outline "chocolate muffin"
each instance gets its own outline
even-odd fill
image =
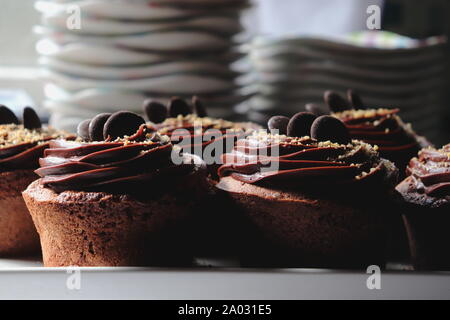
[[[385,158],[395,163],[399,171],[399,176],[402,180],[405,176],[405,169],[410,159],[417,154],[420,149],[431,145],[429,141],[415,133],[410,124],[405,124],[401,119],[399,115],[399,109],[377,108],[367,108],[360,96],[352,90],[347,90],[347,99],[332,91],[324,92],[325,107],[316,105],[307,105],[307,109],[312,110],[318,114],[330,114],[344,122],[348,129],[351,137],[354,139],[358,139],[377,147],[381,157]],[[403,261],[408,258],[408,242],[405,228],[401,216],[395,216],[392,225],[392,229],[390,230],[389,253],[391,259],[395,261]]]
[[[183,237],[182,223],[192,215],[195,205],[201,198],[204,191],[206,169],[202,160],[195,156],[181,153],[171,143],[169,138],[149,131],[143,118],[133,113],[121,111],[110,115],[99,115],[78,125],[78,133],[80,137],[77,141],[53,140],[40,161],[40,167],[36,172],[41,178],[30,185],[23,193],[24,198],[40,236],[45,266],[130,266],[175,263],[185,263],[189,256],[184,245],[187,241]]]
[[[218,179],[217,172],[222,160],[221,155],[226,152],[231,150],[237,140],[246,136],[261,126],[246,121],[239,123],[208,117],[207,109],[200,99],[194,96],[190,102],[180,98],[174,97],[165,105],[158,101],[152,100],[145,101],[143,106],[144,112],[147,116],[149,128],[170,137],[172,143],[180,147],[184,152],[194,154],[202,158],[207,165],[208,173],[208,182],[211,187],[196,216],[191,222],[190,229],[195,230],[190,239],[195,242],[197,254],[201,256],[227,256],[233,253],[233,246],[228,237],[228,231],[234,227],[235,223],[228,213],[217,210],[211,211],[221,200],[217,198],[214,186]]]
[[[38,236],[21,194],[31,182],[39,177],[33,172],[38,166],[38,160],[48,146],[48,141],[53,138],[68,137],[67,133],[47,127],[42,127],[39,118],[33,109],[28,107],[24,108],[23,123],[21,125],[13,112],[4,106],[0,106],[0,176],[1,180],[0,187],[0,226],[0,256],[8,256],[38,253],[40,248]]]
[[[404,177],[405,169],[409,161],[420,149],[432,145],[425,138],[417,135],[412,128],[410,124],[405,124],[398,115],[400,109],[376,108],[366,108],[360,96],[351,90],[348,90],[347,99],[341,96],[337,92],[328,91],[324,93],[324,98],[327,108],[322,107],[310,104],[305,108],[317,114],[330,114],[344,122],[348,129],[352,139],[357,139],[373,145],[377,145],[381,157],[391,160],[399,168],[401,177]]]
[[[380,158],[376,148],[357,140],[350,140],[348,131],[342,122],[331,116],[316,117],[310,113],[299,113],[289,120],[287,127],[285,121],[275,121],[279,126],[273,126],[274,121],[269,121],[270,129],[285,132],[289,135],[281,135],[259,131],[244,139],[239,140],[231,153],[223,155],[224,165],[219,168],[218,173],[221,178],[217,187],[230,202],[233,210],[237,210],[246,217],[255,228],[247,233],[242,240],[243,247],[248,244],[244,255],[251,256],[250,265],[267,264],[272,266],[305,267],[366,267],[370,264],[384,265],[385,228],[390,215],[388,211],[398,171],[391,162]],[[310,131],[310,136],[293,136],[300,133]]]
[[[207,115],[207,110],[198,97],[193,96],[191,104],[182,99],[175,97],[170,100],[167,106],[153,100],[148,100],[144,102],[144,109],[151,126],[161,134],[169,136],[173,144],[176,144],[182,148],[184,152],[190,153],[199,156],[206,162],[211,177],[216,178],[216,173],[218,168],[221,163],[221,155],[226,152],[231,150],[237,140],[251,134],[252,131],[262,128],[258,125],[250,122],[232,122],[221,119],[209,118]]]
[[[419,154],[410,161],[406,171],[408,175],[396,188],[403,200],[403,217],[409,240],[411,256],[415,270],[450,270],[450,256],[447,251],[450,240],[448,229],[450,222],[450,143],[440,149],[430,148],[422,149]]]

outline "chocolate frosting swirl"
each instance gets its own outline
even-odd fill
[[[220,167],[218,173],[221,178],[228,175],[236,180],[246,183],[269,186],[283,189],[290,188],[310,190],[321,190],[328,188],[334,188],[338,185],[359,188],[363,186],[373,186],[394,180],[397,173],[395,166],[390,162],[380,158],[375,148],[365,143],[354,140],[346,145],[328,142],[320,142],[309,137],[295,138],[282,135],[275,135],[260,131],[244,139],[238,141],[232,152],[223,155],[224,165]]]
[[[21,169],[34,169],[39,166],[38,159],[42,156],[44,151],[49,145],[49,140],[59,138],[74,139],[75,137],[65,132],[46,127],[46,128],[27,129],[23,125],[15,124],[4,124],[0,126],[0,171],[9,171]]]
[[[206,146],[225,140],[230,139],[236,141],[249,135],[255,130],[261,127],[250,122],[240,123],[236,123],[220,119],[216,119],[207,117],[200,117],[194,114],[189,114],[185,116],[180,115],[175,118],[169,118],[159,124],[155,124],[154,127],[159,133],[169,136],[173,144],[180,144],[184,152],[195,153],[196,148],[201,147],[202,151]],[[225,143],[223,152],[230,151],[234,143],[229,143],[230,148],[227,151]]]
[[[381,156],[395,162],[398,167],[403,171],[409,161],[421,148],[430,145],[424,138],[418,137],[414,132],[409,125],[404,124],[398,115],[399,109],[381,109],[354,110],[354,109],[331,114],[344,122],[348,129],[351,137],[365,142],[372,145],[377,145]]]
[[[204,159],[209,166],[210,173],[215,176],[217,170],[217,166],[220,161],[220,155],[231,150],[237,140],[246,136],[256,129],[262,128],[255,124],[249,122],[245,123],[236,123],[224,120],[207,117],[207,109],[197,96],[193,96],[191,102],[185,100],[177,97],[172,97],[166,106],[160,102],[149,99],[144,102],[143,107],[144,111],[149,121],[148,126],[161,134],[170,136],[172,144],[177,144],[184,152],[195,154]],[[204,154],[205,149],[210,145],[211,154]]]
[[[35,172],[42,177],[41,183],[57,192],[69,190],[80,191],[97,191],[127,193],[131,194],[138,193],[144,193],[157,186],[160,189],[175,182],[177,178],[186,176],[203,167],[202,161],[193,155],[182,154],[182,163],[178,165],[173,163],[171,156],[174,148],[167,137],[148,132],[146,125],[141,125],[137,133],[131,137],[119,138],[113,141],[93,142],[87,142],[56,140],[50,141],[50,148],[44,151],[45,157],[39,160],[41,167]]]
[[[450,203],[450,144],[447,144],[440,149],[426,148],[420,151],[417,157],[412,158],[406,171],[411,178],[416,192],[423,193],[430,197],[445,199]]]

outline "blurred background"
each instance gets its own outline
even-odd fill
[[[141,106],[136,104],[143,97],[152,97],[164,100],[171,95],[187,96],[198,92],[211,104],[212,115],[232,119],[245,119],[263,123],[272,114],[292,114],[303,109],[305,102],[320,102],[323,91],[329,89],[344,92],[349,86],[359,91],[368,105],[400,108],[402,117],[437,145],[450,141],[450,127],[448,49],[445,38],[449,33],[450,2],[445,0],[294,0],[210,1],[210,5],[189,1],[180,6],[169,0],[97,0],[59,1],[2,0],[0,14],[0,101],[18,110],[29,103],[39,108],[55,126],[73,129],[78,121],[99,111],[126,108],[139,111]],[[64,5],[87,3],[82,10],[82,29],[68,30],[61,21],[69,16]],[[369,30],[367,22],[374,12],[366,12],[372,4],[381,9],[381,30]],[[50,5],[62,5],[58,10]],[[147,10],[132,10],[141,6]],[[127,10],[114,10],[122,6]]]

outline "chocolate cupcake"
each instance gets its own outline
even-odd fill
[[[38,160],[48,146],[50,139],[61,137],[68,137],[67,133],[47,127],[42,127],[40,119],[32,108],[25,107],[23,117],[23,124],[20,124],[13,112],[4,106],[0,106],[0,175],[1,179],[0,186],[0,225],[0,256],[4,256],[39,253],[39,239],[31,218],[22,197],[21,193],[30,183],[39,177],[33,172],[38,166]]]
[[[425,138],[418,135],[414,132],[410,124],[405,124],[399,116],[399,109],[377,108],[367,108],[360,96],[352,90],[347,90],[347,99],[334,92],[328,91],[324,93],[325,106],[312,104],[307,105],[305,109],[313,111],[317,114],[330,114],[344,122],[348,129],[351,137],[354,139],[358,139],[377,147],[381,157],[385,158],[395,163],[399,171],[400,180],[405,177],[405,169],[410,159],[422,148],[431,145]],[[401,216],[395,216],[390,233],[389,254],[391,259],[395,261],[403,261],[408,258],[408,242],[406,233]]]
[[[228,213],[217,210],[211,212],[210,208],[215,208],[220,201],[213,186],[218,181],[217,170],[222,163],[221,155],[232,149],[236,141],[250,134],[261,126],[248,122],[238,123],[209,117],[205,106],[199,98],[194,96],[190,102],[174,97],[166,105],[154,100],[145,101],[143,107],[149,121],[148,128],[154,130],[161,134],[169,136],[172,143],[180,147],[184,152],[194,154],[202,158],[207,165],[208,173],[208,180],[210,187],[207,198],[202,202],[202,206],[189,228],[195,231],[190,239],[194,241],[198,254],[202,256],[226,256],[232,254],[234,245],[230,243],[228,236],[228,230],[234,228],[235,223]]]
[[[450,143],[440,149],[430,148],[422,149],[417,156],[411,160],[406,171],[408,176],[395,188],[403,198],[403,217],[409,240],[411,256],[416,270],[450,270],[450,256],[447,251],[450,240],[448,229],[450,222]]]
[[[210,175],[214,178],[221,161],[221,155],[226,152],[231,150],[237,140],[251,134],[254,130],[262,128],[254,123],[246,122],[233,122],[220,119],[211,118],[207,116],[207,111],[205,107],[198,97],[194,96],[191,103],[176,97],[172,98],[166,106],[156,101],[150,100],[144,101],[144,109],[151,126],[161,134],[169,136],[173,144],[176,144],[182,148],[184,152],[195,154],[203,159],[207,164]]]
[[[268,264],[274,266],[351,267],[365,267],[369,264],[383,265],[386,222],[389,214],[387,210],[395,185],[397,170],[391,162],[380,158],[376,148],[358,140],[350,140],[347,129],[342,122],[331,116],[316,117],[310,113],[299,113],[289,120],[287,127],[285,121],[278,121],[279,126],[270,126],[272,131],[277,129],[289,135],[282,135],[260,131],[238,142],[232,152],[224,155],[224,165],[220,167],[218,173],[221,178],[217,186],[233,205],[233,209],[239,210],[256,227],[253,235],[242,240],[243,245],[252,243],[245,254],[252,255],[255,251],[256,264],[272,259]],[[310,131],[309,137],[303,134]]]
[[[324,98],[327,108],[312,104],[307,105],[306,109],[320,115],[329,113],[344,122],[348,129],[352,139],[357,139],[373,145],[377,145],[380,156],[394,162],[400,171],[400,174],[403,178],[405,169],[410,159],[422,148],[431,145],[425,138],[417,135],[413,130],[410,124],[405,124],[398,115],[400,109],[376,108],[366,108],[360,96],[351,90],[347,91],[347,100],[335,92],[329,91],[325,92]]]
[[[80,137],[77,141],[53,140],[40,161],[40,167],[36,172],[41,178],[30,185],[23,194],[40,237],[45,266],[130,266],[178,262],[185,258],[183,244],[187,243],[178,229],[181,223],[191,215],[196,202],[201,198],[204,191],[206,169],[202,160],[195,156],[181,153],[170,142],[170,138],[149,131],[142,118],[134,113],[121,111],[110,115],[100,115],[79,124],[78,133]]]

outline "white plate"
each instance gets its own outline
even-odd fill
[[[120,95],[124,94],[128,96],[136,102],[142,97],[156,99],[166,104],[174,94],[165,95],[131,90],[114,90],[93,88],[76,91],[68,91],[55,84],[46,84],[44,87],[44,92],[47,97],[55,101],[66,101],[75,100],[81,102],[85,102],[89,100],[95,103],[94,100],[101,100],[105,99],[106,104],[110,104],[117,101],[115,94]],[[249,97],[239,90],[232,90],[217,94],[207,94],[201,95],[201,99],[206,103],[213,105],[221,106],[232,105],[240,102]],[[192,94],[181,94],[177,93],[176,96],[189,100],[192,98]],[[141,104],[143,100],[138,103]],[[104,98],[99,98],[101,96]]]
[[[301,36],[289,38],[281,38],[259,37],[255,38],[247,47],[254,50],[261,50],[277,48],[309,48],[320,51],[327,52],[333,52],[337,54],[373,55],[375,53],[386,57],[403,56],[425,52],[436,51],[441,51],[445,48],[446,38],[441,36],[435,37],[431,37],[424,40],[414,40],[410,38],[411,42],[406,46],[386,47],[373,45],[369,40],[366,44],[361,44],[350,37],[343,35],[343,36],[333,39],[315,37]],[[375,31],[367,38],[372,37],[383,32]],[[403,37],[399,35],[394,35],[397,37]]]
[[[38,60],[40,65],[56,72],[60,72],[70,74],[75,76],[95,79],[114,80],[120,80],[159,77],[165,75],[185,73],[200,73],[213,75],[217,75],[218,77],[233,78],[236,74],[230,70],[227,64],[222,64],[211,61],[197,61],[193,60],[168,62],[164,62],[155,64],[126,67],[94,66],[76,63],[71,62],[49,57],[42,57]]]
[[[340,88],[344,89],[351,88],[362,94],[368,92],[382,96],[387,95],[391,97],[402,97],[406,96],[413,97],[429,94],[431,92],[437,92],[442,89],[445,82],[442,78],[433,78],[420,81],[397,83],[386,83],[370,81],[359,79],[346,78],[332,75],[322,75],[314,74],[295,75],[277,74],[265,75],[264,79],[259,79],[257,83],[258,91],[263,94],[285,94],[292,90],[300,91],[305,89],[318,87],[331,89],[336,88]]]
[[[78,105],[75,105],[58,101],[44,100],[42,103],[43,107],[50,111],[51,115],[50,122],[52,122],[52,120],[55,125],[55,117],[60,117],[64,115],[68,118],[70,117],[74,117],[82,120],[87,118],[91,118],[100,113],[106,111],[97,110],[88,108],[84,108]],[[58,126],[60,125],[57,121],[56,124]]]
[[[266,110],[280,109],[281,110],[295,110],[295,108],[303,108],[306,103],[323,103],[323,93],[326,89],[308,89],[297,93],[295,97],[290,97],[280,96],[276,97],[272,96],[256,95],[250,99],[251,105],[261,111]],[[368,105],[380,107],[395,108],[399,107],[402,111],[402,114],[409,112],[413,113],[417,110],[421,110],[435,107],[438,108],[443,104],[441,99],[422,97],[422,99],[405,99],[381,98],[377,95],[371,96],[363,95],[363,101]],[[438,117],[440,115],[434,115]]]
[[[51,111],[55,111],[55,105],[57,109],[59,104],[63,104],[69,106],[73,106],[74,110],[81,109],[86,109],[98,112],[106,112],[124,110],[137,111],[141,111],[143,102],[146,98],[145,94],[137,92],[116,90],[112,91],[108,90],[90,89],[83,90],[69,96],[63,97],[52,93],[47,87],[45,90],[45,95],[48,100],[45,104]]]
[[[110,1],[107,2],[94,0],[80,0],[80,1],[64,3],[57,3],[50,1],[38,1],[34,4],[36,9],[44,13],[66,17],[68,8],[74,4],[78,6],[83,14],[115,19],[147,20],[173,19],[197,15],[203,11],[199,10],[179,9],[173,7],[167,7],[136,2]]]
[[[188,18],[181,21],[167,21],[148,23],[150,22],[140,22],[113,20],[91,17],[83,17],[82,21],[81,30],[76,29],[72,30],[67,28],[67,20],[69,13],[65,16],[57,15],[44,15],[41,20],[43,25],[52,29],[46,29],[44,28],[36,30],[42,34],[52,35],[56,31],[83,35],[84,34],[107,35],[126,35],[140,33],[145,33],[154,32],[171,29],[186,29],[195,28],[213,31],[224,34],[231,35],[240,32],[242,27],[239,20],[238,16],[234,17],[226,16],[204,16]]]
[[[211,108],[230,108],[248,98],[238,92],[233,91],[223,92],[225,93],[206,95],[200,95],[200,99],[204,104],[207,109],[207,112]],[[175,96],[180,97],[190,102],[192,95],[181,94],[171,95],[160,95],[156,94],[148,93],[146,98],[157,100],[163,104],[167,104],[171,98]]]
[[[220,10],[220,13],[231,12],[236,12],[247,6],[247,1],[204,1],[133,1],[123,0],[115,1],[93,0],[82,0],[78,1],[62,1],[58,2],[50,1],[36,1],[35,7],[38,11],[55,15],[66,16],[68,8],[75,4],[79,7],[83,15],[104,17],[102,18],[154,21],[169,19],[176,19],[198,15],[207,13],[211,14]]]
[[[359,65],[371,67],[388,68],[409,67],[413,68],[422,65],[427,65],[435,63],[442,64],[445,60],[445,51],[441,50],[413,53],[407,56],[399,56],[387,57],[382,54],[377,54],[377,49],[373,49],[372,55],[346,54],[341,54],[334,52],[326,52],[306,47],[280,47],[257,49],[259,50],[251,50],[249,55],[250,61],[261,64],[267,61],[275,60],[286,61],[294,63],[297,61],[321,61],[326,60],[353,65]]]
[[[209,6],[215,7],[223,5],[230,6],[246,5],[250,1],[246,0],[114,0],[117,2],[126,3],[124,4],[131,3],[149,5],[153,4],[154,5],[158,4],[164,6],[177,6],[179,7],[185,5],[192,7],[199,6],[203,8]],[[81,0],[45,0],[48,2],[63,4],[66,3],[72,3]],[[112,0],[95,0],[98,2],[108,3]]]
[[[191,74],[185,74],[164,76],[147,79],[138,79],[110,81],[104,80],[95,80],[73,77],[53,72],[47,70],[43,74],[43,79],[55,84],[69,91],[74,91],[92,88],[109,89],[120,90],[120,89],[144,91],[169,95],[180,94],[207,94],[218,93],[231,90],[235,87],[233,81],[225,80],[214,77]]]
[[[229,38],[221,35],[205,31],[191,31],[187,30],[181,31],[168,31],[112,37],[96,36],[86,36],[74,34],[70,34],[57,31],[48,31],[40,41],[52,41],[55,45],[62,46],[77,43],[82,43],[89,46],[89,45],[113,47],[122,47],[130,49],[141,50],[166,51],[184,51],[200,52],[210,51],[223,50],[235,45]],[[42,29],[37,28],[37,32],[42,32]]]
[[[89,45],[78,43],[69,44],[64,46],[59,46],[54,42],[47,39],[37,41],[36,50],[40,55],[58,58],[69,61],[88,64],[107,65],[133,65],[155,63],[167,61],[167,57],[161,54],[147,53],[132,51],[122,48],[114,48],[97,45]]]
[[[335,63],[331,61],[304,61],[300,60],[295,63],[291,63],[274,59],[275,60],[267,60],[262,63],[257,63],[253,64],[253,68],[254,72],[272,74],[283,73],[287,75],[320,74],[340,75],[342,77],[351,77],[365,79],[371,79],[375,81],[391,82],[398,81],[396,82],[405,81],[410,82],[414,80],[425,79],[439,75],[443,75],[445,71],[443,65],[435,64],[421,66],[417,66],[413,68],[397,69],[383,69],[376,67],[370,68],[356,65]]]
[[[73,43],[61,46],[48,39],[44,39],[37,42],[36,49],[38,53],[43,56],[56,58],[67,61],[91,65],[122,66],[140,65],[189,59],[192,56],[181,53],[161,53],[138,51],[133,51],[128,49],[116,47],[109,47],[95,44]],[[205,60],[225,63],[229,63],[239,58],[241,54],[231,50],[223,53],[200,53],[192,55],[193,59],[203,61]]]

